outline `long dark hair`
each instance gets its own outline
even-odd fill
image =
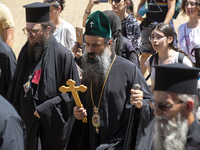
[[[173,29],[169,24],[165,23],[160,23],[158,24],[152,27],[154,28],[151,29],[151,33],[153,30],[157,30],[163,33],[167,38],[171,36],[173,37],[173,41],[169,44],[169,47],[175,51],[183,53],[186,57],[190,60],[189,56],[182,50],[180,48],[176,47],[173,45],[175,34]]]
[[[132,0],[124,0],[124,2],[129,1],[130,2],[128,6],[127,7],[126,12],[129,14],[133,14],[131,15],[135,16],[134,8],[134,4],[133,4]]]
[[[44,3],[48,3],[53,5],[51,6],[53,6],[57,9],[58,9],[60,5],[61,8],[61,12],[64,8],[65,6],[65,0],[44,0]]]

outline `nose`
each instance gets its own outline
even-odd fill
[[[94,52],[94,50],[91,45],[90,47],[89,45],[88,50],[89,53]]]
[[[32,33],[31,32],[27,32],[28,37],[31,37],[32,35]]]

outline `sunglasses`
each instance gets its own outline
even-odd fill
[[[179,104],[184,102],[182,101],[178,101],[180,102],[176,102],[173,104],[168,104],[168,105],[153,103],[149,102],[150,106],[154,109],[156,109],[157,106],[160,110],[165,111],[167,111],[172,108],[175,104]]]

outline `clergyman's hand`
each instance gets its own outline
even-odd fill
[[[82,55],[82,50],[77,42],[76,41],[74,47],[73,45],[72,51],[75,55],[75,56],[77,59],[81,57]]]
[[[81,120],[87,116],[87,113],[86,109],[77,107],[74,107],[73,111],[74,115],[76,118],[76,119]]]
[[[38,110],[35,110],[34,115],[38,118],[40,118],[40,116],[38,112],[36,111]]]
[[[139,90],[137,90],[131,89],[130,103],[139,109],[141,109],[143,104],[142,102],[143,98],[143,91]]]

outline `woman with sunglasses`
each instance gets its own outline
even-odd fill
[[[149,57],[145,63],[146,67],[148,68],[151,73],[150,75],[151,79],[151,88],[152,92],[154,88],[155,74],[155,68],[151,67],[154,65],[157,65],[177,63],[182,63],[188,66],[192,67],[194,65],[188,57],[187,54],[178,48],[174,47],[173,43],[174,39],[174,34],[175,34],[172,27],[169,24],[165,23],[159,23],[159,24],[153,27],[151,31],[151,35],[150,35],[149,39],[151,43],[153,48],[156,52],[155,54]]]
[[[140,29],[139,24],[137,20],[134,16],[133,6],[134,7],[132,0],[109,0],[109,2],[111,5],[113,10],[121,20],[122,26],[121,32],[123,36],[127,38],[131,41],[136,52],[139,53],[141,49],[142,44],[141,37]],[[85,10],[85,12],[83,18],[83,24],[82,22],[83,27],[85,27],[85,23],[87,19],[88,16],[90,15],[92,7],[95,5],[93,4],[99,4],[99,1],[101,0],[89,0],[88,4]]]
[[[199,18],[200,14],[200,0],[183,0],[181,9],[183,12],[183,14],[187,14],[188,18],[189,16],[189,21],[185,23],[180,25],[178,29],[178,38],[179,48],[183,49],[182,50],[188,54],[193,63],[196,63],[195,57],[193,51],[192,53],[192,49],[196,46],[200,46],[200,22]]]
[[[74,42],[76,41],[76,36],[74,28],[71,24],[64,20],[60,17],[60,14],[64,8],[64,5],[65,1],[63,0],[44,0],[44,3],[52,4],[52,6],[50,6],[50,17],[51,21],[55,24],[56,28],[55,32],[54,30],[54,35],[57,41],[58,42],[62,44],[64,46],[69,50],[74,46]]]

